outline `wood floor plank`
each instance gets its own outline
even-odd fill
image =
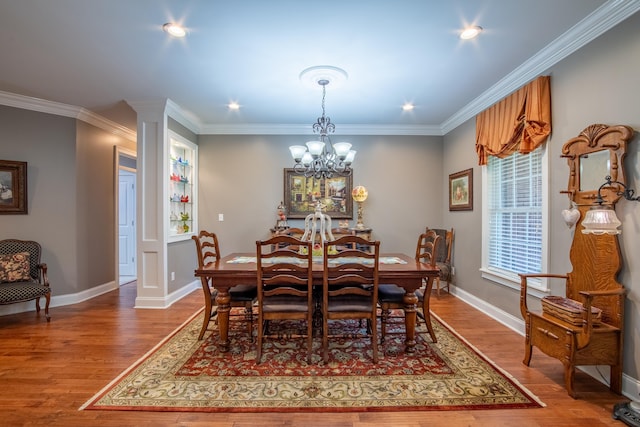
[[[564,390],[561,363],[534,350],[530,368],[522,364],[524,349],[523,337],[447,293],[432,297],[432,310],[491,360],[509,373],[546,403],[547,407],[538,409],[464,411],[428,411],[337,413],[210,414],[179,412],[105,411],[78,411],[79,407],[180,325],[202,305],[200,292],[194,292],[165,310],[134,309],[135,287],[134,283],[79,304],[51,309],[51,323],[31,312],[0,317],[0,426],[156,426],[166,425],[224,427],[296,426],[313,427],[319,426],[356,427],[385,426],[519,426],[624,426],[611,418],[613,404],[626,399],[610,392],[607,387],[580,371],[576,375],[577,400],[570,398]]]

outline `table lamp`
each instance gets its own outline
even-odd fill
[[[363,212],[362,203],[368,198],[368,193],[367,189],[363,186],[360,185],[355,187],[352,191],[352,196],[354,200],[358,203],[358,217],[356,227],[358,229],[363,229],[365,228],[364,224],[362,220],[363,216]]]

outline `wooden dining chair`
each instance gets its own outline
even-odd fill
[[[382,284],[379,286],[378,301],[381,308],[381,343],[384,345],[385,338],[387,334],[387,326],[391,318],[390,314],[391,310],[404,310],[404,300],[405,290],[394,284]],[[421,263],[428,264],[432,266],[436,265],[436,255],[441,239],[441,237],[434,230],[430,230],[425,233],[420,234],[416,247],[415,259]],[[424,286],[416,291],[416,295],[422,307],[422,311],[417,312],[419,318],[424,321],[428,332],[433,342],[438,342],[432,326],[430,315],[430,297],[434,278],[430,277],[424,281]]]
[[[244,307],[244,312],[240,315],[247,321],[247,330],[253,342],[253,304],[257,297],[257,289],[254,283],[235,285],[229,291],[231,307]],[[215,233],[203,230],[196,236],[192,236],[196,246],[198,267],[202,269],[213,263],[217,262],[220,258],[220,251],[218,239]],[[211,319],[217,315],[217,308],[216,299],[217,293],[210,278],[205,277],[201,277],[201,283],[203,291],[205,303],[205,307],[203,317],[203,324],[197,340],[202,340]]]
[[[430,229],[428,226],[425,231],[434,230],[442,239],[435,256],[436,265],[439,269],[439,275],[436,279],[436,292],[437,296],[440,296],[440,290],[446,288],[447,292],[450,292],[450,284],[453,280],[452,250],[454,241],[454,229]],[[443,281],[445,285],[441,285]]]
[[[342,319],[355,320],[367,320],[366,336],[371,338],[372,348],[372,358],[374,363],[378,363],[377,313],[379,261],[380,242],[367,240],[361,237],[353,235],[347,235],[326,243],[323,249],[324,254],[323,259],[322,313],[323,321],[323,360],[327,364],[328,358],[329,321]],[[346,248],[335,254],[328,249],[333,246]],[[331,337],[345,337],[354,338],[353,334],[344,335],[331,333]],[[353,247],[370,247],[370,251],[358,250]]]
[[[256,363],[261,363],[264,338],[283,338],[277,334],[268,334],[268,326],[270,321],[291,320],[304,320],[307,332],[298,335],[307,339],[307,362],[311,364],[313,337],[313,282],[312,269],[313,263],[311,243],[302,241],[293,237],[285,235],[280,235],[261,241],[256,241],[258,306],[257,349]],[[303,248],[307,250],[298,250]]]

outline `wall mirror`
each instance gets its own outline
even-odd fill
[[[624,125],[612,126],[601,124],[593,124],[583,130],[578,136],[567,141],[562,148],[562,157],[567,158],[570,170],[567,190],[562,192],[569,194],[569,198],[577,205],[592,205],[596,201],[598,189],[605,181],[605,176],[611,176],[613,181],[625,182],[623,159],[626,154],[626,145],[633,135],[633,129]],[[604,187],[601,192],[606,204],[615,204],[620,197],[616,194],[619,186]]]
[[[610,175],[610,150],[601,150],[579,156],[579,190],[584,191],[597,190],[604,181],[604,177]]]

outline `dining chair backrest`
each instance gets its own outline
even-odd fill
[[[304,242],[294,237],[286,235],[279,235],[266,240],[256,242],[257,282],[259,294],[273,291],[274,285],[304,285],[310,293],[312,289],[312,246],[310,242]],[[301,286],[295,286],[297,290]]]
[[[373,285],[378,281],[379,259],[379,241],[372,242],[359,236],[353,235],[346,235],[325,244],[323,261],[324,265],[324,279],[330,288],[335,285],[353,284],[360,285]],[[341,251],[336,253],[332,251],[332,247],[339,247],[346,248]],[[366,251],[353,248],[370,246],[371,251]],[[364,286],[357,286],[361,288]]]
[[[372,345],[373,360],[376,364],[378,360],[377,339],[377,308],[379,280],[379,260],[380,242],[368,240],[356,235],[347,235],[326,243],[323,250],[323,300],[322,304],[323,314],[323,359],[328,362],[328,320],[349,319],[364,319],[368,320],[370,334]],[[340,251],[335,251],[331,248],[344,248]],[[357,247],[369,249],[363,251]]]
[[[436,265],[436,255],[441,239],[441,237],[433,230],[428,230],[427,232],[420,234],[417,242],[415,259],[420,262],[434,266]]]
[[[436,253],[436,262],[450,265],[451,263],[453,242],[454,238],[454,229],[439,229],[426,227],[425,232],[432,230],[441,237],[441,243]]]
[[[267,322],[290,319],[290,320],[306,320],[307,360],[311,364],[313,340],[313,276],[312,271],[313,263],[311,242],[305,242],[287,235],[279,235],[263,241],[256,241],[256,248],[258,301],[257,363],[261,362],[265,334]]]
[[[218,240],[216,234],[202,229],[197,236],[192,236],[192,239],[195,241],[197,253],[198,267],[203,268],[212,263],[214,263],[220,259],[220,252]]]
[[[439,269],[439,276],[436,280],[436,286],[437,294],[440,295],[441,281],[442,281],[446,284],[441,287],[447,289],[449,292],[449,286],[453,279],[452,252],[454,237],[454,229],[431,229],[427,226],[426,231],[433,231],[441,237],[441,242],[435,254],[436,265]]]

